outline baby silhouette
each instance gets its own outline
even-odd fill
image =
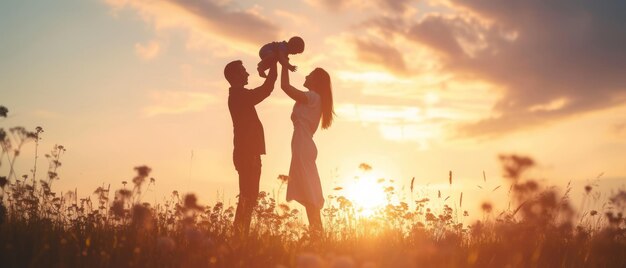
[[[273,64],[277,61],[283,66],[294,72],[297,70],[297,66],[291,65],[289,62],[288,54],[299,54],[303,52],[305,44],[302,38],[297,36],[294,36],[287,41],[275,42],[268,43],[261,47],[259,51],[259,55],[261,60],[258,64],[257,71],[258,69],[259,76],[266,78],[265,70],[269,69]]]

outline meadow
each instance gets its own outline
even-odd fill
[[[41,157],[39,143],[44,129],[27,130],[22,127],[0,128],[0,166],[9,172],[0,176],[0,264],[4,267],[369,267],[626,267],[626,190],[618,190],[606,200],[595,200],[606,203],[601,210],[576,211],[570,201],[570,191],[583,191],[586,199],[597,198],[595,186],[589,185],[582,189],[567,187],[564,192],[524,176],[535,164],[531,158],[517,155],[500,155],[503,177],[509,182],[500,189],[508,192],[510,208],[497,211],[491,203],[482,203],[482,219],[465,225],[460,219],[469,212],[461,210],[463,197],[459,197],[459,206],[452,206],[421,196],[413,184],[406,190],[411,197],[397,199],[399,191],[381,181],[388,202],[366,216],[338,187],[329,196],[323,212],[325,233],[320,237],[310,237],[302,212],[275,198],[271,193],[261,192],[255,210],[251,232],[248,238],[234,237],[232,227],[234,208],[221,202],[207,205],[199,203],[195,195],[173,191],[168,201],[158,204],[144,202],[142,195],[157,181],[150,176],[151,167],[135,166],[133,181],[121,181],[121,187],[101,186],[88,196],[79,196],[76,190],[64,193],[55,191],[52,186],[59,179],[65,147],[59,144],[43,155],[49,162],[47,169],[35,166],[27,173],[13,168],[23,146],[35,146],[35,159]],[[278,176],[276,183],[281,190],[288,181],[288,176]],[[7,109],[0,106],[0,116],[6,116]],[[431,195],[439,199],[448,198],[440,193]],[[372,168],[362,163],[361,170]],[[449,184],[454,182],[450,173]]]

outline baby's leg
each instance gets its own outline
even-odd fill
[[[264,78],[266,77],[265,70],[269,69],[272,64],[273,61],[275,61],[275,58],[273,53],[271,53],[262,58],[262,60],[258,63],[257,70],[259,74],[259,76]]]

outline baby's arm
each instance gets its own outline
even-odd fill
[[[290,64],[289,59],[286,52],[284,51],[279,51],[278,56],[278,60],[281,65],[287,68],[291,71],[293,72],[297,70],[297,67],[293,65]]]

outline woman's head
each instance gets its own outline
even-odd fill
[[[304,87],[316,92],[321,96],[322,120],[322,129],[326,129],[330,127],[332,123],[334,114],[333,104],[332,87],[330,77],[328,73],[324,69],[318,67],[305,77]]]

